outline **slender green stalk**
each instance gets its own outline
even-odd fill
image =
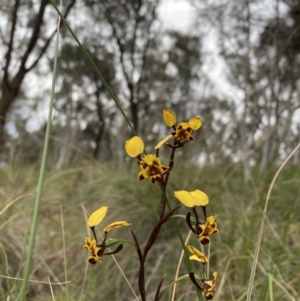
[[[4,246],[0,243],[0,248],[3,254],[1,257],[2,257],[2,262],[4,263],[5,267],[5,271],[6,275],[9,275],[9,263],[6,253]],[[6,281],[7,291],[7,292],[11,292],[10,288],[10,284],[8,280],[3,280]]]
[[[60,206],[61,223],[62,233],[63,250],[64,262],[64,270],[66,286],[66,300],[70,300],[68,298],[69,296],[68,291],[68,287],[67,280],[68,282],[67,269],[67,265],[66,248],[65,237],[64,224],[62,211],[62,207]]]
[[[270,301],[274,301],[273,290],[273,276],[272,274],[268,274],[268,281],[269,295],[269,299]]]
[[[81,288],[80,294],[78,300],[81,301],[84,295],[84,290],[87,278],[87,276],[88,268],[89,264],[87,259],[86,262],[83,276]],[[89,233],[89,228],[87,224],[87,212],[83,204],[81,204],[81,208],[83,212],[83,216],[85,217],[86,233]]]
[[[124,118],[131,130],[133,135],[137,135],[137,134],[128,118],[122,108],[118,100],[104,78],[99,70],[86,50],[80,42],[68,23],[66,19],[65,19],[56,5],[53,0],[50,0],[51,3],[61,18],[61,19],[64,23],[77,43],[80,49],[83,53],[91,66],[94,70],[99,78],[114,101],[117,107],[123,116]]]
[[[206,277],[209,278],[210,261],[210,251],[211,243],[209,243],[208,246],[207,252],[207,256],[208,260],[206,270],[207,268],[206,273]]]
[[[38,184],[37,189],[37,193],[35,201],[34,209],[29,240],[29,244],[27,250],[24,272],[23,280],[21,290],[17,300],[22,301],[26,299],[25,297],[28,284],[29,277],[31,265],[35,242],[36,235],[38,223],[38,217],[39,213],[44,180],[48,150],[49,142],[50,138],[51,124],[53,107],[55,90],[55,84],[57,68],[58,47],[59,43],[59,35],[60,17],[58,21],[55,49],[54,65],[53,67],[52,84],[50,98],[48,117],[47,124],[43,153]]]
[[[184,253],[184,248],[181,252],[181,253],[177,267],[177,269],[175,275],[174,286],[173,286],[171,298],[168,299],[172,301],[176,300],[175,299],[175,296],[177,284],[176,282],[178,278],[179,272],[183,257]],[[185,241],[185,245],[189,242],[192,232],[190,229],[189,232],[187,236]]]
[[[78,300],[81,301],[83,299],[85,286],[87,278],[88,266],[88,261],[86,261],[85,268],[84,270],[82,283],[80,292]]]

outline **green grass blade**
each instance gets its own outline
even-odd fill
[[[264,209],[261,221],[260,227],[256,244],[254,257],[252,265],[250,277],[248,286],[247,295],[246,301],[250,301],[253,289],[255,274],[256,269],[257,265],[259,252],[260,250],[265,220],[269,201],[272,190],[275,183],[281,171],[286,164],[290,159],[297,151],[300,147],[300,142],[284,161],[279,168],[273,178],[269,188],[268,191],[267,195]]]
[[[64,271],[66,286],[66,301],[70,300],[69,299],[68,284],[67,285],[68,280],[67,271],[67,265],[66,248],[65,236],[64,223],[62,209],[61,205],[60,207],[61,224],[62,234],[63,249],[64,265]]]
[[[268,283],[269,295],[269,299],[270,301],[274,301],[273,292],[273,276],[272,274],[268,274]]]
[[[43,188],[44,178],[49,144],[51,127],[52,115],[54,99],[55,89],[55,84],[57,69],[58,46],[59,44],[59,32],[60,20],[59,18],[57,27],[58,29],[56,38],[55,51],[54,64],[53,68],[52,83],[50,98],[48,117],[47,124],[43,153],[38,183],[36,199],[35,200],[34,210],[33,214],[30,234],[26,257],[23,279],[21,290],[17,300],[21,301],[25,300],[26,293],[30,272],[31,265],[35,242],[37,228],[38,222],[38,218],[40,207],[41,199]]]

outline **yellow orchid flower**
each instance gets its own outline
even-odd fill
[[[198,130],[202,125],[202,120],[198,117],[193,117],[187,122],[182,122],[178,124],[176,128],[174,126],[176,122],[176,118],[174,113],[171,111],[167,109],[163,109],[163,117],[165,122],[168,126],[172,127],[176,130],[162,140],[156,145],[155,149],[158,149],[169,140],[173,138],[177,138],[176,139],[177,144],[182,145],[186,142],[189,141],[193,140],[193,138],[192,134],[193,130]]]
[[[89,227],[93,228],[101,222],[104,218],[105,217],[109,207],[103,206],[99,208],[99,209],[92,213],[88,219],[88,223]],[[112,229],[117,228],[123,226],[130,226],[131,224],[130,222],[126,221],[118,221],[110,224],[104,228],[104,232],[107,232],[111,230]]]
[[[168,168],[168,167],[161,164],[161,162],[160,158],[152,154],[150,154],[144,156],[139,163],[141,170],[139,174],[138,175],[138,179],[141,180],[145,179],[149,177],[150,177],[153,183],[162,181],[161,180],[161,174],[165,172]]]
[[[110,224],[104,228],[104,239],[100,244],[97,240],[96,234],[94,229],[96,225],[97,225],[103,220],[107,213],[108,207],[103,206],[91,214],[88,220],[88,224],[92,231],[94,235],[95,239],[86,236],[85,241],[84,247],[91,252],[91,256],[87,260],[92,264],[103,261],[102,256],[107,255],[118,253],[124,247],[121,243],[117,249],[113,251],[108,253],[104,253],[105,249],[105,245],[107,234],[110,230],[124,226],[129,226],[132,224],[127,221],[120,221],[114,222]]]
[[[217,227],[216,215],[211,216],[207,218],[205,222],[201,221],[198,217],[197,211],[195,206],[201,206],[206,218],[206,211],[205,206],[209,203],[209,199],[207,195],[203,192],[199,190],[195,190],[190,192],[183,190],[179,191],[174,191],[174,195],[181,203],[187,207],[192,208],[196,222],[197,223],[191,221],[191,212],[187,213],[186,220],[188,225],[192,232],[196,234],[200,241],[204,245],[210,243],[209,235],[220,232]]]
[[[207,300],[212,300],[213,298],[214,293],[216,290],[216,283],[217,273],[216,271],[212,273],[213,279],[214,280],[203,280],[203,284],[204,288],[206,291],[205,295]]]
[[[190,273],[189,276],[192,281],[198,289],[202,291],[203,291],[204,289],[205,293],[206,300],[212,300],[214,296],[214,292],[216,291],[216,283],[217,273],[216,271],[212,273],[212,280],[208,279],[201,279],[201,284],[198,283],[196,278],[193,272]],[[199,276],[198,277],[199,279]]]
[[[205,223],[203,224],[199,224],[197,225],[197,229],[199,233],[197,233],[197,236],[200,240],[201,244],[205,245],[211,242],[210,241],[209,235],[216,233],[219,233],[219,231],[217,227],[216,216],[217,215],[214,215],[207,218]]]
[[[207,195],[203,192],[199,190],[195,190],[190,192],[183,190],[179,191],[175,191],[174,194],[177,199],[184,205],[191,208],[195,206],[205,206],[209,203],[209,199]]]
[[[102,257],[104,249],[101,247],[97,246],[97,243],[95,239],[91,238],[88,236],[86,236],[85,241],[84,248],[85,248],[91,252],[91,256],[88,259],[88,261],[92,264],[94,264],[98,262],[98,261],[102,262],[103,261]]]
[[[139,163],[141,170],[138,175],[138,180],[142,180],[150,177],[153,183],[161,181],[161,174],[165,172],[169,167],[162,165],[160,158],[153,154],[145,155],[141,158],[141,154],[144,150],[144,144],[142,138],[135,136],[125,142],[125,149],[127,153],[130,157],[139,157]]]

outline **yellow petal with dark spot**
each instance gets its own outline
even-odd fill
[[[209,200],[207,195],[203,192],[199,190],[194,190],[196,191],[191,191],[190,193],[192,196],[195,202],[195,205],[198,206],[206,206],[208,204]]]
[[[209,216],[207,219],[208,224],[212,224],[216,222],[216,219],[217,215],[211,215],[213,216]]]
[[[176,117],[174,113],[171,110],[167,109],[163,109],[163,118],[166,124],[171,127],[176,123]]]
[[[130,222],[126,221],[116,221],[118,222],[114,222],[110,224],[106,227],[105,226],[104,232],[108,232],[113,229],[124,226],[130,226],[131,224]]]
[[[199,236],[200,242],[202,245],[206,245],[210,243],[210,239],[208,235],[201,235]]]
[[[130,139],[126,141],[125,145],[125,149],[127,153],[130,157],[136,157],[141,154],[144,150],[144,145],[143,141],[140,137],[136,136],[135,136]]]
[[[142,158],[142,162],[146,163],[149,167],[150,166],[154,163],[153,162],[157,157],[155,155],[151,154],[147,155],[146,155]]]
[[[88,220],[88,223],[89,227],[93,227],[97,225],[102,221],[106,214],[108,209],[108,207],[104,206],[100,208],[99,209],[92,213]]]
[[[89,257],[88,260],[89,263],[94,265],[95,264],[98,262],[103,262],[103,259],[101,257],[94,255],[93,255]]]
[[[205,295],[207,300],[212,300],[213,298],[213,293],[209,291],[207,291]]]
[[[86,236],[85,241],[84,248],[88,249],[90,252],[94,252],[97,243],[95,239],[91,238],[88,236]]]
[[[200,262],[204,264],[208,262],[208,260],[206,256],[200,251],[194,247],[190,245],[188,245],[186,246],[190,253],[194,254],[191,256],[190,257],[191,260],[195,260]]]
[[[174,194],[177,199],[183,204],[188,207],[194,207],[195,205],[195,204],[194,200],[192,196],[188,191],[183,190],[181,191],[175,191]]]
[[[169,140],[175,137],[172,135],[168,135],[168,136],[159,142],[155,147],[155,149],[158,149]]]
[[[217,224],[216,219],[217,215],[213,215],[213,216],[208,217],[206,221],[207,227],[206,225],[206,230],[207,234],[208,234],[211,235],[209,234],[219,233],[219,231],[217,227]]]
[[[202,120],[198,117],[192,117],[189,121],[189,123],[188,121],[190,127],[194,130],[195,130],[199,129],[202,125]]]
[[[138,179],[141,180],[148,178],[150,175],[150,171],[151,171],[149,167],[148,167],[145,169],[141,170],[139,174],[138,175]]]

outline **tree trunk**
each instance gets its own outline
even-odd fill
[[[2,96],[0,100],[0,146],[4,144],[5,129],[6,117],[7,113],[19,92],[20,87],[26,73],[26,69],[24,68],[20,70],[19,71],[14,78],[10,83],[5,79],[3,79],[1,87],[1,90]]]
[[[20,1],[16,0],[13,13],[11,28],[9,35],[8,47],[5,56],[3,71],[3,76],[1,88],[0,109],[0,146],[4,144],[5,126],[7,113],[9,110],[19,92],[21,85],[26,74],[35,67],[41,58],[45,53],[56,31],[56,29],[45,41],[40,49],[36,58],[30,66],[26,67],[29,57],[35,49],[40,36],[41,27],[43,23],[45,9],[49,2],[48,0],[41,0],[39,10],[32,23],[33,23],[32,33],[25,50],[21,57],[18,70],[16,71],[15,75],[10,74],[9,70],[12,56],[14,51],[14,42],[16,25],[18,20],[18,13]],[[67,8],[65,15],[65,18],[75,3],[75,0],[72,0]]]

